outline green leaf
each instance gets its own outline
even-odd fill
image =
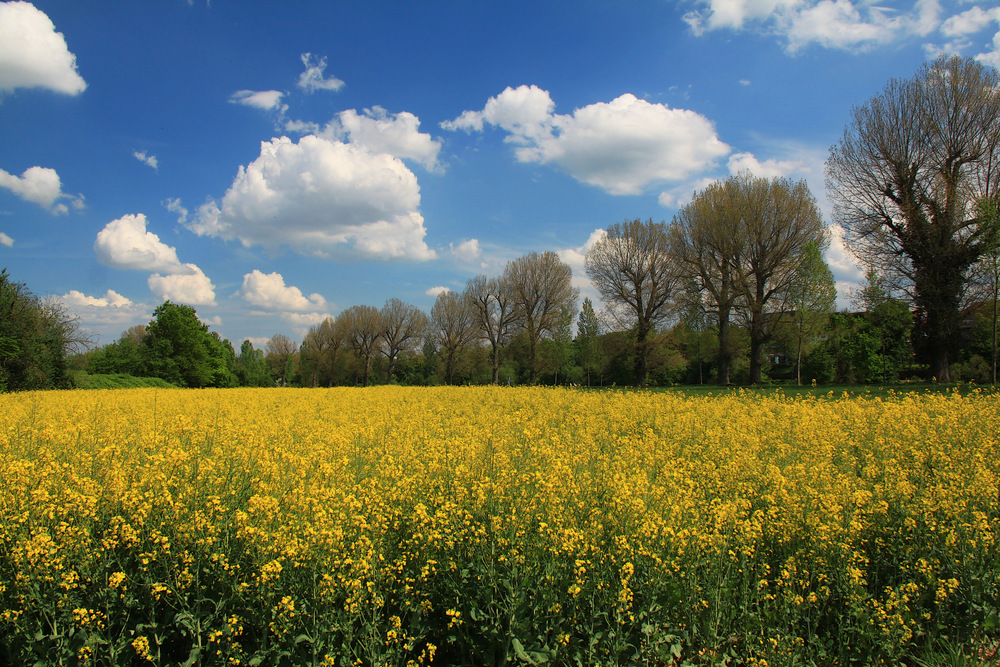
[[[181,663],[182,667],[190,667],[197,662],[201,652],[201,649],[198,647],[193,647],[191,651],[187,660],[183,663]]]
[[[522,644],[517,638],[512,639],[512,644],[517,658],[523,661],[533,665],[537,664],[525,651]]]

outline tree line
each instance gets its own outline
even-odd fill
[[[164,302],[146,327],[133,327],[114,343],[79,357],[76,364],[91,372],[150,375],[183,386],[290,385],[493,383],[665,384],[678,382],[759,383],[772,379],[825,382],[885,382],[918,375],[943,381],[961,379],[996,380],[998,303],[1000,285],[1000,81],[995,70],[970,59],[941,58],[924,66],[912,79],[891,81],[881,93],[857,108],[827,163],[828,188],[847,242],[867,268],[867,284],[857,293],[855,313],[835,313],[836,288],[823,254],[829,244],[829,234],[806,182],[741,173],[702,189],[668,222],[629,220],[609,226],[585,256],[585,271],[604,302],[600,313],[587,298],[580,307],[570,268],[553,252],[532,253],[510,261],[499,276],[474,276],[462,291],[439,294],[429,313],[394,298],[381,306],[355,305],[311,328],[300,343],[276,334],[261,351],[244,341],[239,352],[200,322],[190,307]],[[3,273],[7,301],[29,304],[19,330],[6,323],[0,335],[0,380],[9,388],[41,386],[48,372],[53,387],[65,384],[65,355],[56,352],[73,337],[64,311],[14,288]]]

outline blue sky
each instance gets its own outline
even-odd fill
[[[556,251],[571,265],[583,295],[596,297],[583,272],[583,256],[599,229],[633,218],[669,221],[695,190],[740,170],[807,180],[829,222],[823,170],[829,148],[843,133],[852,107],[871,99],[892,77],[911,77],[923,63],[941,53],[958,53],[1000,67],[1000,10],[996,4],[945,0],[693,0],[365,3],[295,0],[287,2],[41,0],[0,3],[0,266],[38,295],[60,298],[101,341],[108,343],[133,324],[145,323],[164,298],[194,306],[203,320],[237,345],[247,337],[259,345],[276,332],[300,340],[309,326],[354,304],[380,305],[393,296],[428,310],[441,289],[459,290],[476,274],[498,275],[507,261],[531,251]],[[828,259],[838,281],[841,307],[860,274],[835,234]]]

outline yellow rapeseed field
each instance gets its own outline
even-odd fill
[[[505,662],[568,665],[789,665],[811,660],[818,664],[897,664],[940,642],[986,648],[997,638],[1000,597],[996,536],[1000,528],[1000,397],[994,394],[909,394],[880,399],[799,398],[743,393],[694,398],[678,393],[554,389],[382,387],[367,389],[122,390],[0,394],[0,664],[82,664],[499,665]]]

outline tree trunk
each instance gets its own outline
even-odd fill
[[[757,385],[762,383],[762,368],[763,364],[762,355],[764,344],[764,338],[751,332],[750,371],[750,384]]]
[[[648,325],[640,322],[636,328],[636,338],[634,368],[634,379],[636,387],[645,387],[647,383],[648,370],[647,367],[648,343],[648,337],[650,329]]]
[[[496,343],[492,343],[492,382],[495,386],[499,384],[500,346]]]
[[[529,384],[534,385],[537,379],[536,362],[536,335],[534,329],[534,327],[529,325],[527,333],[529,337]]]
[[[730,376],[731,358],[731,352],[729,348],[729,334],[730,324],[729,320],[730,308],[720,308],[719,319],[717,370],[717,384],[724,385],[729,385],[731,382]]]
[[[388,356],[388,361],[387,378],[386,382],[389,386],[392,384],[394,365],[395,359],[395,355]]]

